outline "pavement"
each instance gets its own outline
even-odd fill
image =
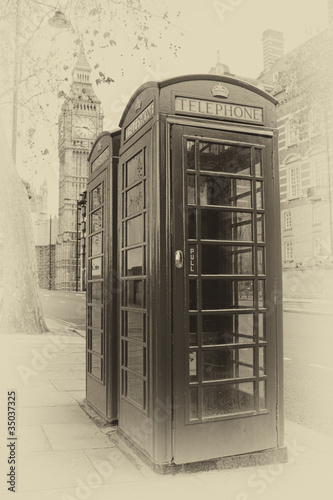
[[[171,499],[248,500],[252,499],[275,500],[308,500],[333,498],[333,483],[331,477],[333,469],[333,440],[324,435],[286,420],[285,442],[288,448],[288,463],[234,469],[167,475],[160,475],[154,472],[137,457],[117,436],[114,427],[100,425],[100,421],[84,410],[85,388],[85,339],[68,326],[49,320],[50,333],[42,335],[30,335],[24,334],[2,335],[0,420],[1,438],[1,463],[0,500],[9,498],[17,500],[112,500]],[[15,391],[16,440],[8,436],[7,419],[7,391]],[[8,461],[11,449],[8,443],[12,446],[15,457],[15,497],[7,488],[11,485],[6,483],[10,471]]]

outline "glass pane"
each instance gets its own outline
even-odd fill
[[[253,360],[253,348],[240,349],[220,348],[221,349],[204,350],[202,354],[203,358],[203,380],[217,380],[235,378],[253,377],[254,373]]]
[[[143,210],[144,208],[144,187],[143,183],[141,183],[128,191],[127,192],[127,205],[126,216],[130,216],[135,213]]]
[[[255,409],[254,394],[254,385],[251,381],[246,383],[241,383],[213,386],[203,386],[203,417],[213,417],[233,413],[251,411]]]
[[[261,376],[266,375],[266,347],[259,347],[259,376]]]
[[[251,184],[250,180],[200,175],[200,205],[212,205],[231,206],[245,208],[252,208]]]
[[[202,315],[202,343],[205,345],[223,344],[236,343],[246,343],[254,341],[253,314],[244,314],[236,315],[217,314],[213,315]]]
[[[187,178],[187,203],[190,204],[196,204],[196,197],[195,180],[195,176],[193,175],[188,175]]]
[[[100,354],[102,354],[102,343],[101,345],[102,339],[102,333],[99,331],[93,329],[92,332],[92,350]]]
[[[209,239],[243,241],[253,241],[252,226],[252,214],[241,212],[232,212],[228,211],[203,209],[201,212],[201,229],[202,239]]]
[[[191,420],[199,418],[198,417],[198,389],[195,387],[191,388],[190,387],[189,393],[190,391],[190,418]]]
[[[187,141],[186,150],[186,168],[189,169],[195,169],[195,142],[193,141]]]
[[[91,210],[95,209],[96,208],[103,203],[102,192],[102,184],[99,184],[97,187],[92,190],[91,195]]]
[[[258,262],[258,274],[265,274],[265,251],[263,247],[259,247],[258,250],[257,254]]]
[[[265,307],[265,281],[263,280],[258,280],[258,306],[261,307]]]
[[[236,173],[244,175],[250,175],[251,171],[251,149],[247,147],[239,147],[237,146],[200,142],[200,153],[199,157],[200,161],[200,169],[219,172],[232,173]]]
[[[124,305],[130,307],[138,307],[142,308],[145,304],[145,282],[141,280],[130,280],[125,282],[125,290]]]
[[[209,279],[202,280],[202,309],[222,309],[253,308],[253,281],[247,281],[219,279],[215,280]]]
[[[204,244],[202,246],[202,274],[254,274],[253,263],[253,248],[248,247],[224,246],[220,245]]]
[[[255,175],[258,176],[262,176],[262,151],[257,149],[255,151]]]
[[[91,237],[91,256],[92,256],[103,253],[102,252],[102,234],[104,233],[97,233]]]
[[[124,252],[126,261],[125,276],[139,276],[143,274],[143,247],[132,249]]]
[[[258,213],[257,218],[257,241],[259,242],[263,242],[265,241],[264,236],[264,214],[260,215]]]
[[[144,241],[144,215],[140,215],[136,217],[127,221],[126,222],[126,242],[125,246],[130,246]]]
[[[257,181],[256,184],[256,199],[257,209],[262,209],[263,207],[263,182],[259,181]]]
[[[266,391],[266,381],[259,381],[259,410],[263,410],[267,408]]]
[[[102,309],[99,305],[94,307],[88,306],[88,326],[90,326],[94,327],[98,329],[102,329],[103,328],[102,323]]]
[[[91,259],[90,263],[91,269],[91,278],[98,278],[102,277],[102,257],[98,257]]]
[[[127,392],[126,390],[127,395],[131,400],[135,402],[142,408],[144,408],[144,382],[133,374],[127,372]]]
[[[139,341],[144,342],[145,338],[145,314],[140,312],[127,311],[123,311],[124,324],[123,325],[123,335],[131,339]]]
[[[102,229],[103,224],[102,223],[102,208],[101,208],[92,213],[91,216],[91,233],[93,233]]]
[[[88,301],[89,303],[101,305],[102,301],[102,284],[103,283],[100,282],[96,283],[89,283],[88,286]]]
[[[144,354],[142,345],[130,342],[125,342],[127,350],[127,357],[126,355],[127,363],[127,367],[137,372],[143,376],[144,370]]]
[[[258,327],[259,339],[262,340],[266,340],[266,336],[265,321],[265,313],[259,313],[258,318]]]
[[[102,378],[101,373],[102,365],[102,361],[100,356],[99,355],[91,354],[91,363],[92,361],[91,371],[92,375],[100,379]]]
[[[142,151],[129,161],[127,163],[127,168],[126,166],[127,174],[127,179],[126,186],[128,186],[142,178],[145,174],[144,169],[144,158],[143,153]]]
[[[196,310],[197,308],[197,281],[195,280],[190,280],[189,283],[189,309],[192,310]]]
[[[197,352],[195,351],[190,351],[189,354],[189,376],[190,382],[197,382],[198,379],[197,374]]]
[[[196,343],[198,342],[197,337],[197,316],[195,315],[190,315],[189,320],[189,340],[190,346],[195,346],[199,345]]]

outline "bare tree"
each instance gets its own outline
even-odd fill
[[[18,125],[13,127],[13,137],[25,145],[26,151],[30,149],[32,162],[49,153],[47,148],[38,149],[36,139],[38,126],[44,130],[53,130],[60,110],[61,101],[56,112],[48,102],[67,97],[70,85],[69,62],[75,60],[79,51],[79,46],[83,46],[88,57],[97,52],[100,61],[93,67],[97,73],[96,84],[111,84],[114,80],[103,68],[103,51],[109,54],[117,44],[116,40],[119,34],[126,37],[131,44],[133,53],[138,53],[142,47],[146,52],[155,49],[167,29],[173,26],[163,8],[163,2],[157,4],[150,0],[49,0],[45,3],[38,0],[8,0],[0,5],[0,29],[2,34],[0,44],[0,108],[2,116],[19,114]],[[25,158],[15,162],[1,125],[0,132],[1,155],[0,180],[2,191],[0,203],[0,230],[3,236],[3,267],[2,332],[22,331],[32,333],[40,333],[47,330],[39,301],[36,258],[27,194],[18,172],[23,170]],[[36,50],[37,46],[43,50],[43,30],[53,30],[47,25],[47,21],[57,8],[62,8],[68,24],[68,49],[59,65],[59,47],[56,43],[58,37],[63,35],[58,31],[51,35],[48,51]],[[176,54],[178,49],[172,42],[169,47]],[[154,36],[150,32],[150,26],[154,24]],[[53,144],[56,149],[57,137],[53,137]]]

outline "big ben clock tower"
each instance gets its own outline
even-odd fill
[[[80,198],[80,194],[86,190],[88,171],[88,164],[87,160],[91,147],[103,128],[103,117],[101,109],[101,104],[94,91],[90,80],[91,70],[82,47],[72,74],[72,82],[70,92],[63,105],[59,120],[59,140],[58,145],[60,166],[59,171],[59,231],[56,250],[56,289],[63,290],[75,290],[77,281],[77,247],[76,243],[77,239],[77,202]]]

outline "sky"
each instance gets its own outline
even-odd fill
[[[231,73],[256,78],[263,69],[262,42],[262,34],[268,28],[284,32],[286,53],[301,44],[311,35],[327,27],[327,0],[166,0],[153,5],[168,11],[172,25],[159,40],[158,34],[162,25],[158,20],[152,21],[150,31],[152,38],[158,40],[157,47],[147,51],[132,51],[133,43],[124,26],[118,26],[117,45],[106,51],[96,51],[86,55],[93,69],[97,62],[101,66],[93,72],[93,78],[101,68],[116,81],[108,85],[93,87],[101,101],[104,114],[104,130],[111,130],[117,127],[123,110],[131,95],[142,83],[152,80],[160,80],[181,74],[206,73],[216,64],[218,50],[221,61],[229,66]],[[25,173],[21,168],[21,173],[37,188],[46,178],[49,191],[49,212],[55,215],[58,211],[58,171],[59,165],[56,147],[52,147],[48,157],[36,163],[36,168],[29,166],[29,171]],[[44,25],[36,39],[40,50],[48,50],[50,26]],[[72,42],[66,35],[58,36],[59,58]],[[60,99],[54,98],[51,103],[56,119],[60,111]],[[49,136],[40,134],[41,150],[48,145]],[[58,0],[57,4],[66,8],[66,0]],[[56,120],[51,134],[57,134]]]

